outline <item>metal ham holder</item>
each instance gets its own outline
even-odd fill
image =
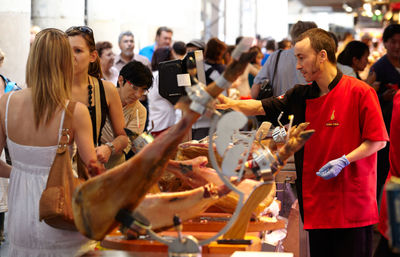
[[[275,158],[267,148],[259,151],[253,156],[260,170],[257,175],[258,178],[266,178],[266,181],[262,182],[253,191],[244,204],[244,194],[231,181],[235,176],[237,181],[241,181],[243,177],[245,164],[249,156],[252,145],[256,136],[256,131],[244,132],[238,131],[247,123],[247,118],[244,114],[235,111],[229,112],[223,115],[214,109],[214,101],[209,101],[204,95],[204,87],[200,81],[196,86],[186,88],[189,97],[192,101],[191,108],[198,109],[207,116],[212,118],[211,127],[209,133],[209,145],[208,150],[211,163],[221,179],[228,188],[239,195],[239,201],[233,214],[225,226],[216,234],[208,239],[199,241],[194,237],[190,235],[182,235],[182,223],[179,217],[175,216],[173,222],[175,228],[177,232],[177,237],[164,237],[160,236],[152,230],[150,222],[138,212],[132,212],[123,209],[118,212],[116,219],[124,226],[135,231],[140,231],[145,232],[150,238],[168,246],[168,256],[183,256],[188,257],[197,256],[201,256],[201,247],[214,241],[225,244],[251,244],[251,240],[244,239],[245,234],[252,210],[265,198],[267,192],[269,192],[274,181],[272,175],[274,171],[270,167]],[[220,156],[224,156],[222,163],[222,167],[218,166],[214,150],[214,133],[216,133],[216,138],[215,143],[217,151]],[[197,66],[202,65],[202,54],[196,53],[196,60]],[[279,133],[281,141],[285,141],[288,137],[280,129]],[[239,162],[241,163],[239,172],[235,172]],[[199,74],[199,80],[204,80],[203,76]],[[205,71],[200,69],[202,75]],[[223,239],[217,239],[222,236]]]

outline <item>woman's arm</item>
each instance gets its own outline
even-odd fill
[[[93,139],[92,141],[93,136],[91,119],[87,108],[83,103],[77,102],[74,110],[73,117],[72,127],[73,131],[73,138],[77,146],[79,153],[80,157],[87,167],[91,161],[97,161],[96,152],[94,146]]]
[[[114,133],[115,137],[113,141],[109,143],[113,144],[116,153],[120,153],[128,144],[128,138],[124,130],[125,122],[123,114],[121,101],[117,90],[112,83],[107,81],[103,81],[106,96],[109,112],[109,116]],[[106,145],[102,145],[98,147],[97,146],[96,150],[99,161],[106,163],[111,155],[112,149]]]
[[[256,75],[257,77],[257,75],[260,70],[261,69],[256,68],[256,66],[250,63],[248,64],[249,66],[249,73],[255,77]]]

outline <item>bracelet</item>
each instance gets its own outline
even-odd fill
[[[220,88],[225,89],[229,89],[232,84],[233,83],[225,79],[225,78],[223,75],[223,74],[219,76],[217,80],[215,80],[216,85]]]
[[[104,144],[109,147],[111,151],[111,155],[113,155],[115,152],[115,146],[112,144],[114,143],[108,142]]]

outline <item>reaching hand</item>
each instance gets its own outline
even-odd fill
[[[219,109],[223,110],[228,109],[232,107],[231,105],[231,101],[233,101],[233,100],[227,97],[222,94],[220,94],[217,99],[218,99],[218,102],[215,107],[217,108],[215,109]]]
[[[340,173],[343,168],[350,164],[350,163],[344,154],[343,156],[337,159],[333,160],[332,160],[323,166],[316,174],[317,175],[327,180],[331,178],[335,177]]]

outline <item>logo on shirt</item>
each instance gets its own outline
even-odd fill
[[[331,115],[330,119],[327,123],[326,121],[326,126],[329,127],[334,127],[339,126],[339,122],[335,119],[335,111],[334,109]]]

